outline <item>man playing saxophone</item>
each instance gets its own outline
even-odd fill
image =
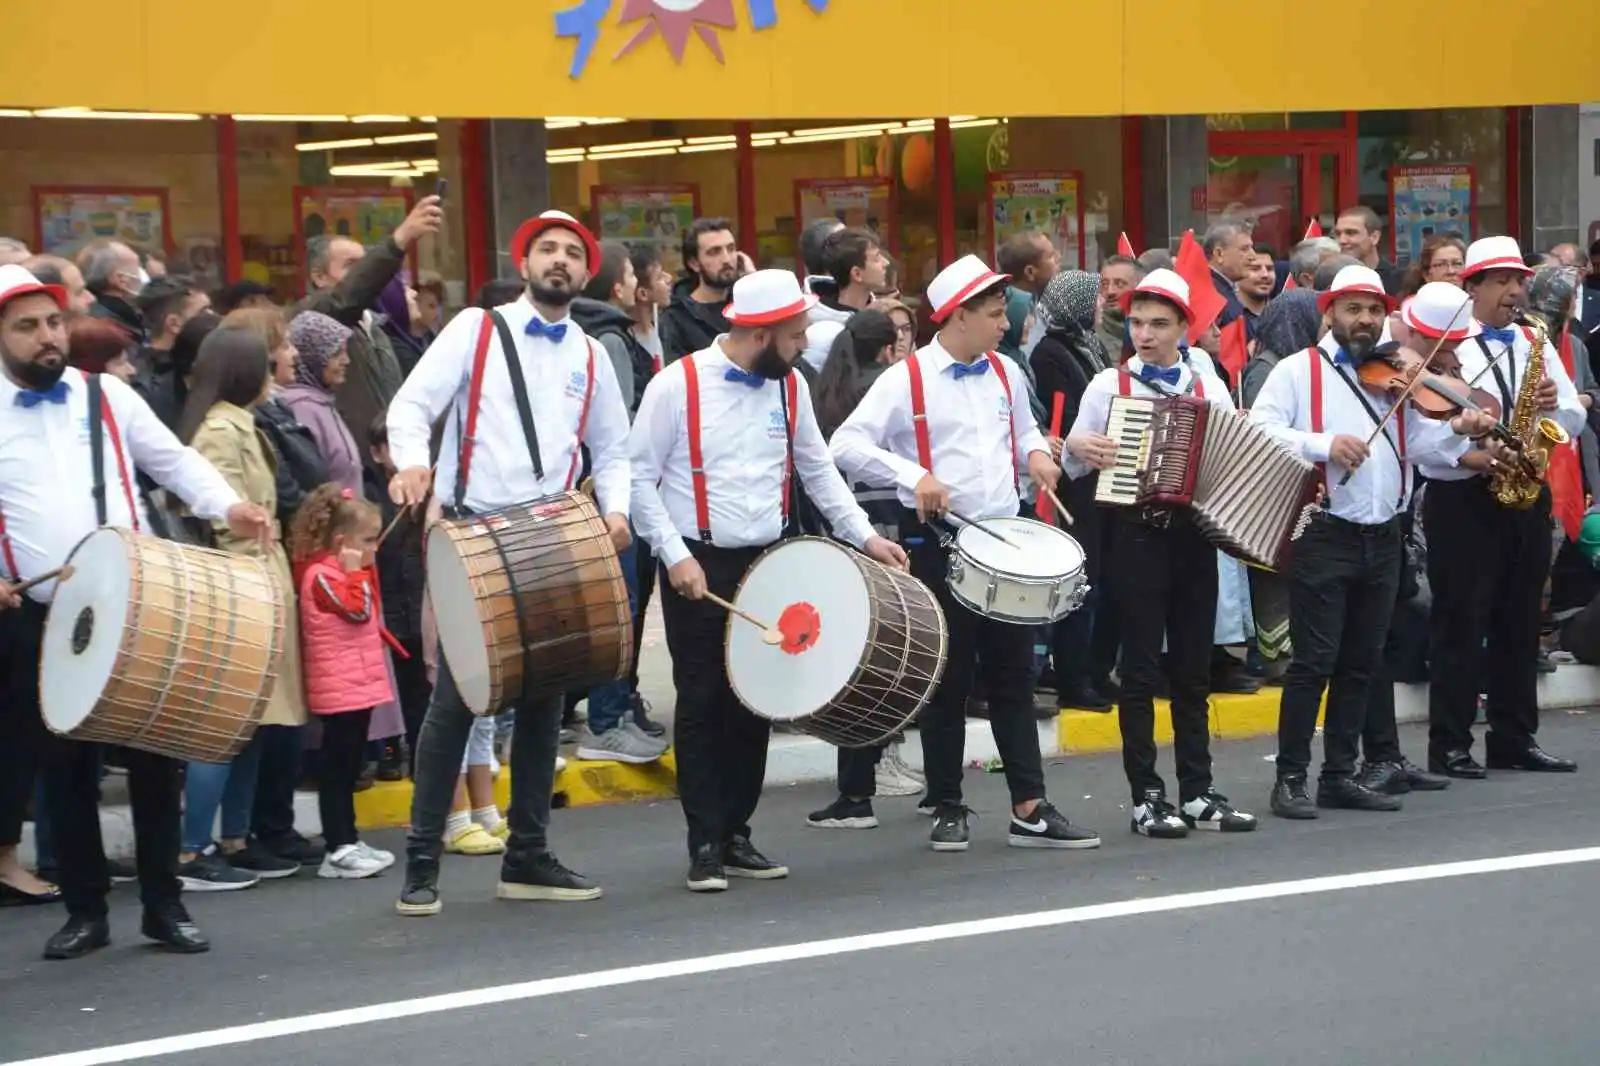
[[[1530,465],[1485,459],[1450,468],[1422,466],[1429,483],[1421,511],[1428,544],[1428,574],[1432,592],[1429,766],[1432,771],[1468,779],[1482,779],[1488,770],[1575,771],[1574,762],[1547,754],[1537,743],[1538,716],[1536,674],[1541,595],[1552,554],[1551,490],[1526,472]],[[1585,423],[1585,414],[1571,380],[1538,328],[1516,321],[1524,301],[1528,270],[1516,240],[1504,236],[1479,239],[1469,247],[1461,277],[1482,332],[1456,349],[1463,377],[1499,398],[1504,422],[1523,443],[1523,456],[1535,460],[1565,434],[1577,435]],[[1478,691],[1486,681],[1489,732],[1485,738],[1485,768],[1471,754]]]

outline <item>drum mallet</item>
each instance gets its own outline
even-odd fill
[[[726,600],[712,593],[708,590],[703,597],[734,615],[755,626],[763,631],[763,639],[766,644],[775,646],[783,642],[783,634],[776,628],[770,626]]]
[[[376,544],[381,547],[400,522],[415,505],[408,504],[399,506],[395,515],[381,533]]]
[[[53,580],[65,581],[71,578],[73,571],[73,567],[69,565],[48,571],[15,586],[11,589],[12,593],[19,596],[40,585]]]

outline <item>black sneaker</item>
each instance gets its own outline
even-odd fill
[[[635,692],[629,699],[633,722],[636,727],[648,735],[655,737],[665,736],[666,731],[665,726],[653,720],[650,716],[651,707],[648,701]]]
[[[184,891],[203,892],[236,891],[252,887],[259,883],[259,876],[232,867],[217,851],[213,844],[193,859],[179,865],[178,875]]]
[[[135,882],[138,876],[136,866],[133,862],[116,859],[107,859],[106,864],[108,875],[112,884],[121,884]]]
[[[390,782],[403,780],[405,776],[406,758],[403,739],[392,738],[384,742],[381,755],[376,770],[376,780]]]
[[[259,845],[267,851],[281,858],[294,861],[301,865],[319,865],[326,854],[326,846],[320,838],[312,839],[292,831],[286,837],[258,838]]]
[[[1402,801],[1397,797],[1373,791],[1352,777],[1321,778],[1318,783],[1316,805],[1322,808],[1359,810],[1381,812],[1398,811],[1402,809]]]
[[[723,848],[723,863],[726,876],[760,880],[773,880],[786,878],[790,872],[787,867],[771,861],[755,848],[747,838],[735,837]]]
[[[294,876],[302,868],[299,862],[276,855],[254,840],[248,840],[243,850],[226,854],[225,859],[233,868],[252,874],[262,879],[279,879]]]
[[[1305,773],[1291,773],[1279,776],[1271,795],[1270,806],[1274,814],[1282,818],[1298,820],[1317,819],[1318,812],[1307,791],[1307,779]]]
[[[1227,833],[1252,831],[1257,828],[1258,820],[1253,814],[1236,810],[1225,797],[1211,789],[1199,796],[1182,804],[1178,814],[1189,828],[1216,831]]]
[[[439,865],[435,859],[410,859],[407,864],[404,888],[396,904],[396,912],[404,916],[431,916],[439,914],[442,909],[442,901],[438,886]]]
[[[1013,847],[1067,849],[1091,849],[1100,847],[1101,838],[1095,831],[1075,826],[1049,802],[1040,800],[1030,818],[1025,819],[1013,814],[1009,826],[1008,844]]]
[[[701,847],[695,852],[686,880],[687,888],[693,892],[720,892],[728,889],[728,880],[718,851],[714,846],[706,845]]]
[[[504,861],[496,894],[498,899],[530,901],[585,901],[601,898],[602,889],[582,876],[564,867],[552,853],[546,851],[514,860],[508,855]]]
[[[879,825],[870,799],[853,800],[841,795],[827,807],[809,814],[806,825],[817,828],[844,829],[872,829]]]
[[[1373,763],[1363,763],[1357,774],[1357,780],[1365,787],[1374,792],[1392,795],[1402,795],[1410,792],[1410,782],[1398,764],[1385,762]]]
[[[1155,839],[1182,839],[1188,835],[1189,826],[1179,815],[1177,810],[1167,801],[1164,791],[1157,789],[1145,790],[1142,802],[1133,808],[1130,825],[1133,832]]]
[[[930,844],[933,851],[966,851],[969,845],[969,835],[968,820],[972,813],[969,808],[962,804],[950,805],[946,804],[938,807],[934,813],[935,823],[930,835]]]
[[[1412,763],[1402,756],[1396,767],[1405,780],[1409,791],[1438,791],[1448,789],[1450,785],[1450,779],[1447,775],[1431,773]]]

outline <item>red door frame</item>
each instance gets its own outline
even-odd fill
[[[1208,135],[1208,155],[1216,156],[1295,156],[1299,161],[1301,205],[1309,214],[1318,211],[1322,198],[1320,157],[1331,156],[1335,159],[1334,203],[1339,206],[1354,203],[1359,185],[1359,159],[1356,146],[1356,112],[1347,112],[1344,128],[1336,130],[1211,131]]]

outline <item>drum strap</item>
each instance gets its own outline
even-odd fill
[[[684,369],[686,393],[686,417],[691,478],[699,537],[705,544],[712,544],[707,481],[703,455],[698,373],[692,355],[677,361]],[[795,374],[791,373],[785,378],[781,401],[784,405],[786,432],[786,450],[781,510],[785,534],[789,525],[791,489],[794,468],[793,459],[793,443],[798,407],[798,387]]]
[[[919,356],[915,353],[906,361],[909,373],[913,424],[919,463],[928,473],[933,474],[930,432],[929,434],[925,395]],[[986,356],[1010,403],[1011,393],[1009,381],[1001,359],[993,352],[988,352]],[[1017,440],[1014,417],[1008,419],[1014,476],[1018,482],[1021,477],[1021,468],[1017,454]]]
[[[490,311],[489,315],[494,324],[506,362],[520,421],[536,478],[542,483],[545,477],[537,433],[532,414],[527,385],[518,355],[515,340],[505,319],[496,311]]]
[[[92,493],[94,498],[98,525],[104,527],[107,521],[106,488],[103,471],[103,436],[109,436],[115,455],[133,530],[138,533],[140,529],[130,478],[118,425],[108,399],[104,395],[101,375],[85,375],[88,393],[89,420],[92,472]]]

